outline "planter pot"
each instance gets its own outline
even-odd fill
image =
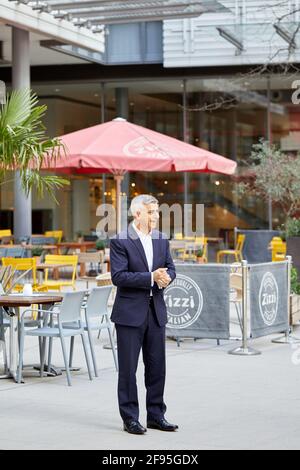
[[[108,273],[108,265],[105,261],[104,263],[101,263],[100,266],[101,269],[101,273],[104,274]]]
[[[105,252],[104,248],[99,249],[99,247],[98,249],[96,245],[96,251],[101,254],[102,257],[102,253],[104,257]]]
[[[99,255],[100,259],[100,263],[103,263],[104,261],[104,250],[97,250],[97,252]]]
[[[293,237],[287,239],[287,255],[289,255],[292,257],[293,265],[297,270],[298,272],[298,279],[300,283],[300,237]]]
[[[294,325],[299,325],[300,319],[300,295],[294,294],[292,294],[291,297],[291,324]]]
[[[197,263],[200,264],[204,264],[205,262],[205,261],[203,257],[197,257]]]

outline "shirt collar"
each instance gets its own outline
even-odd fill
[[[152,235],[152,229],[147,235],[138,229],[134,221],[132,224],[132,225],[134,229],[140,238],[142,238],[151,237]]]

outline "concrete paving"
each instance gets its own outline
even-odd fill
[[[250,343],[264,354],[256,357],[240,357],[227,355],[227,351],[236,346],[237,342],[221,342],[221,346],[210,340],[184,340],[179,349],[174,341],[167,340],[167,377],[165,399],[168,407],[166,418],[180,426],[177,433],[165,433],[151,429],[144,436],[133,436],[122,431],[122,425],[118,412],[116,391],[117,379],[111,351],[102,347],[108,340],[104,333],[100,339],[94,338],[99,367],[99,377],[89,382],[80,339],[75,340],[74,364],[81,367],[80,371],[72,373],[73,386],[68,388],[65,375],[40,378],[35,370],[24,370],[25,384],[19,385],[10,380],[0,380],[0,449],[93,449],[97,450],[162,449],[300,449],[300,349],[294,349],[290,346],[271,343],[272,336]],[[37,338],[25,338],[25,363],[33,363],[38,361]],[[140,421],[145,424],[145,393],[143,385],[143,366],[141,362],[138,372],[139,395],[141,408]],[[62,365],[60,345],[57,340],[54,344],[53,364]]]
[[[255,346],[264,353],[260,357],[233,357],[226,354],[234,344],[224,343],[219,347],[212,341],[197,341],[185,340],[179,349],[174,342],[168,341],[166,400],[168,406],[167,417],[170,421],[178,423],[179,431],[173,434],[150,430],[143,436],[132,436],[122,431],[117,405],[116,393],[117,375],[114,369],[111,351],[102,348],[107,339],[103,337],[99,342],[95,337],[97,355],[99,363],[99,377],[90,382],[88,378],[81,348],[80,340],[76,340],[75,363],[83,368],[72,374],[73,386],[67,387],[65,375],[52,378],[39,378],[36,372],[25,370],[25,384],[19,386],[8,380],[0,381],[1,408],[0,449],[7,449],[299,449],[300,411],[300,366],[293,365],[292,356],[298,353],[289,346],[272,344],[269,337],[255,342]],[[145,423],[145,395],[143,385],[143,368],[141,363],[138,373],[141,410],[140,422]],[[27,363],[37,361],[38,347],[28,338],[25,357]],[[54,364],[62,364],[60,345],[56,343],[54,350]]]

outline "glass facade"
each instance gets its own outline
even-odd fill
[[[241,173],[251,152],[252,146],[262,138],[269,138],[268,119],[270,115],[272,141],[284,150],[299,151],[300,144],[295,143],[295,136],[299,135],[300,106],[292,103],[292,85],[298,76],[275,75],[268,77],[242,76],[181,79],[173,78],[158,80],[145,79],[99,83],[75,83],[56,85],[42,85],[34,87],[42,102],[48,105],[48,112],[45,123],[50,136],[60,135],[122,116],[134,123],[188,142],[237,161]],[[210,236],[224,235],[236,226],[242,228],[268,228],[268,212],[265,202],[253,197],[239,197],[236,190],[236,183],[238,179],[220,175],[190,173],[186,179],[187,191],[186,196],[184,174],[138,173],[129,174],[123,185],[123,191],[129,195],[129,200],[137,194],[152,193],[163,203],[178,203],[183,205],[187,197],[187,202],[205,204],[205,231]],[[116,196],[113,176],[99,174],[88,177],[69,176],[73,184],[58,195],[60,206],[47,199],[39,202],[33,197],[33,207],[37,210],[52,211],[53,215],[40,220],[40,229],[52,228],[64,228],[66,234],[71,237],[78,231],[88,232],[97,226],[96,208],[101,202],[115,203]],[[12,186],[8,185],[1,192],[1,211],[10,211],[13,205]],[[78,221],[73,213],[81,193],[86,199],[88,217]],[[284,215],[274,206],[273,225],[277,228],[283,221]]]

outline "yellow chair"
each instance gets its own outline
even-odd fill
[[[49,290],[56,290],[61,291],[61,287],[72,287],[75,292],[76,288],[75,284],[77,273],[78,255],[46,255],[45,260],[45,264],[55,265],[59,268],[60,265],[69,266],[73,268],[71,280],[48,280],[48,269],[45,270],[45,279],[42,286],[47,288]]]
[[[25,271],[30,270],[32,271],[33,289],[33,290],[38,291],[40,287],[37,281],[36,258],[12,258],[4,257],[6,258],[2,258],[2,266],[5,267],[10,266],[16,271]],[[19,284],[18,283],[15,287],[14,285],[14,290],[20,291],[23,289],[23,285]]]
[[[225,255],[226,256],[234,256],[236,262],[242,262],[243,255],[242,253],[245,241],[246,236],[242,234],[241,234],[237,236],[237,241],[235,249],[231,250],[222,250],[217,253],[217,263],[221,263]]]
[[[12,235],[12,233],[10,229],[6,229],[4,230],[0,230],[0,237],[11,237]],[[13,244],[13,240],[11,240],[10,239],[9,244]]]
[[[270,247],[272,251],[272,262],[276,262],[285,261],[287,252],[286,242],[285,244],[280,237],[274,237],[270,243]]]
[[[181,233],[175,233],[174,236],[174,240],[181,240],[179,241],[183,240],[183,234]]]
[[[2,296],[1,291],[1,287],[5,292],[11,284],[11,282],[15,274],[15,269],[10,266],[6,267],[0,267],[0,293]]]
[[[56,238],[58,243],[61,243],[63,236],[63,231],[61,230],[56,230],[52,231],[45,231],[44,235],[46,236],[44,237],[51,237]]]
[[[193,236],[183,236],[183,234],[181,233],[175,233],[174,236],[174,240],[183,241],[188,241],[190,242],[195,241],[195,237]]]
[[[46,291],[47,289],[37,283],[36,258],[2,258],[2,265],[7,267],[10,266],[14,273],[18,271],[24,271],[31,270],[32,272],[33,285],[32,286],[33,291],[37,292]],[[33,303],[32,308],[32,313],[31,320],[37,320],[37,313],[38,305]],[[21,284],[17,284],[13,287],[13,291],[21,292],[24,286]],[[9,288],[14,277],[12,277],[6,287]]]

